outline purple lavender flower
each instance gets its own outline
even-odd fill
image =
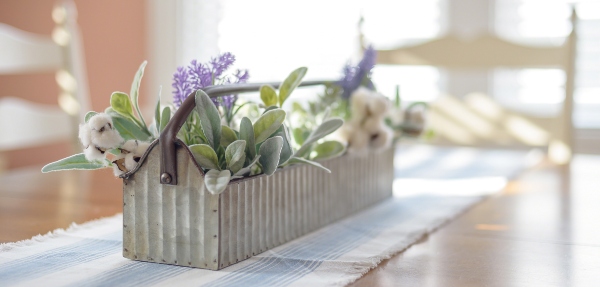
[[[193,91],[193,88],[189,81],[189,75],[184,67],[178,67],[176,72],[174,73],[172,87],[174,88],[173,95],[174,103],[178,108],[182,104],[183,100]]]
[[[228,76],[223,76],[223,73],[235,63],[235,56],[227,52],[217,57],[213,58],[206,64],[200,63],[196,60],[192,60],[187,67],[178,67],[173,76],[173,81],[172,85],[175,90],[173,91],[175,107],[179,107],[188,95],[195,90],[203,88],[211,85],[233,83],[244,83],[248,80],[249,75],[247,70],[237,70],[233,75],[233,79]],[[237,99],[237,95],[229,95],[218,98],[212,99],[215,105],[224,107],[231,110]]]
[[[371,71],[375,64],[376,58],[376,52],[372,46],[369,46],[365,51],[363,57],[357,66],[353,66],[348,63],[343,69],[343,75],[342,80],[338,81],[338,85],[343,88],[342,99],[349,99],[352,92],[362,85],[370,89],[374,88],[372,83],[369,79]]]
[[[216,58],[212,58],[210,61],[211,70],[212,74],[215,79],[220,78],[224,71],[228,69],[235,61],[235,57],[232,53],[226,52]]]

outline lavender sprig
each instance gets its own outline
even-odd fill
[[[352,92],[362,85],[370,89],[374,89],[372,82],[368,79],[375,64],[376,60],[376,52],[372,46],[369,46],[365,51],[361,60],[357,66],[353,66],[348,63],[343,69],[343,75],[342,80],[338,81],[338,85],[343,88],[342,99],[349,99]]]

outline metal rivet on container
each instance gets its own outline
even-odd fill
[[[170,175],[167,173],[163,173],[161,176],[161,182],[164,183],[171,183],[172,180],[171,175]]]

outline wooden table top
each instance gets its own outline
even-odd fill
[[[600,286],[600,185],[600,156],[584,156],[577,156],[570,168],[543,165],[527,172],[510,182],[505,190],[477,205],[453,221],[399,254],[384,262],[353,284],[355,286]],[[0,176],[0,243],[21,240],[58,228],[67,228],[72,222],[81,223],[104,216],[110,216],[122,211],[121,182],[113,177],[111,171],[39,173],[39,168],[6,173]]]

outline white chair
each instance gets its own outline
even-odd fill
[[[448,142],[480,146],[500,143],[505,146],[547,146],[550,159],[559,164],[567,163],[571,157],[573,142],[573,126],[572,121],[576,41],[576,15],[574,9],[571,16],[573,30],[561,46],[544,47],[519,45],[491,35],[486,35],[470,40],[466,40],[450,35],[415,45],[389,50],[379,50],[377,56],[377,64],[410,65],[422,65],[435,66],[452,69],[492,69],[496,67],[524,68],[529,67],[559,67],[565,71],[566,76],[565,99],[559,116],[546,118],[527,115],[501,107],[485,96],[479,95],[468,95],[463,101],[451,96],[443,96],[434,102],[429,116],[432,128]]]
[[[41,73],[54,71],[60,91],[58,98],[58,105],[54,106],[35,103],[18,98],[19,95],[4,95],[0,100],[0,152],[10,150],[42,145],[68,139],[75,143],[77,142],[77,127],[83,118],[85,112],[89,110],[88,88],[80,33],[76,23],[76,10],[72,1],[65,1],[58,4],[53,8],[52,17],[56,25],[51,36],[39,35],[23,31],[5,24],[0,23],[0,75]]]

